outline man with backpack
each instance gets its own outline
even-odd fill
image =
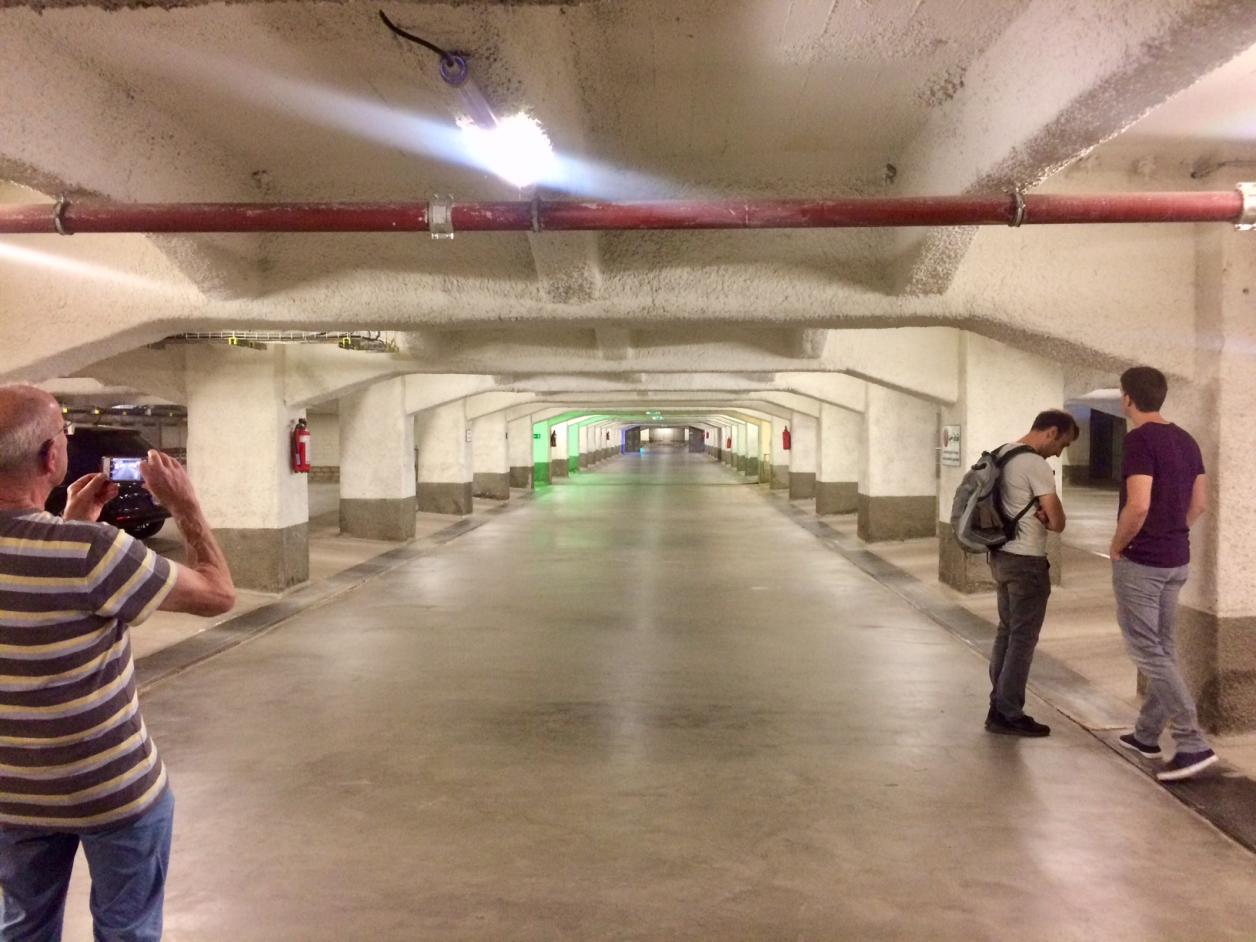
[[[1066,524],[1065,513],[1055,488],[1054,473],[1045,459],[1059,456],[1079,435],[1079,427],[1067,411],[1053,409],[1039,413],[1027,435],[993,452],[1000,470],[997,492],[1009,539],[1000,546],[990,548],[989,563],[997,589],[999,623],[990,661],[991,697],[985,728],[992,733],[1040,738],[1049,735],[1051,729],[1024,713],[1026,685],[1051,590],[1047,546],[1048,532],[1062,532]]]

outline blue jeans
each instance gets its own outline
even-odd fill
[[[171,843],[174,801],[170,788],[136,823],[103,832],[72,834],[0,828],[0,942],[60,942],[65,902],[76,850],[81,841],[91,874],[90,904],[96,942],[156,942],[161,938],[164,892]]]
[[[1167,724],[1170,728],[1178,751],[1186,753],[1201,752],[1210,749],[1199,727],[1195,704],[1177,662],[1174,630],[1180,592],[1188,577],[1189,567],[1162,568],[1142,565],[1121,557],[1113,563],[1113,581],[1118,620],[1128,653],[1147,683],[1147,692],[1134,729],[1135,738],[1146,744],[1157,744]]]

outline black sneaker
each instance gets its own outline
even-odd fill
[[[1132,732],[1131,734],[1120,735],[1119,740],[1120,745],[1125,748],[1138,753],[1143,757],[1149,759],[1156,759],[1161,758],[1162,752],[1158,744],[1147,744],[1139,741]]]
[[[1165,769],[1157,773],[1156,778],[1160,781],[1175,781],[1189,778],[1219,761],[1218,756],[1211,750],[1205,750],[1200,752],[1185,753],[1179,752],[1168,762]]]
[[[994,711],[986,724],[987,731],[998,734],[1037,738],[1048,736],[1050,732],[1050,726],[1036,722],[1032,717],[1026,715],[1010,720]]]

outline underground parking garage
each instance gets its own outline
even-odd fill
[[[141,440],[183,463],[237,588],[232,610],[209,618],[160,610],[125,630],[142,714],[177,799],[163,922],[170,940],[544,938],[1006,938],[1009,911],[1026,938],[1249,938],[1256,929],[1256,695],[1255,509],[1249,493],[1254,205],[1256,17],[1246,2],[1122,2],[1102,17],[1058,0],[991,0],[974,6],[755,1],[470,3],[338,3],[0,3],[0,379],[52,393],[71,427],[66,455]],[[1117,627],[1111,554],[1131,433],[1119,377],[1142,364],[1168,377],[1164,415],[1199,442],[1210,510],[1190,531],[1191,565],[1177,612],[1177,659],[1218,763],[1188,782],[1158,782],[1159,765],[1120,747],[1148,694]],[[951,499],[983,452],[1021,438],[1042,409],[1068,412],[1079,434],[1048,466],[1069,524],[1047,541],[1051,593],[1024,703],[1051,736],[995,736],[985,728],[999,609],[989,564],[958,541]],[[194,563],[176,520],[113,519],[161,558]],[[91,938],[90,877],[80,857],[65,906],[66,939]],[[0,829],[22,818],[22,802],[0,802]]]

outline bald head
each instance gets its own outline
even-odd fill
[[[39,473],[38,458],[42,444],[56,436],[61,428],[62,420],[60,406],[54,397],[35,386],[24,384],[0,385],[0,477],[22,477]]]

